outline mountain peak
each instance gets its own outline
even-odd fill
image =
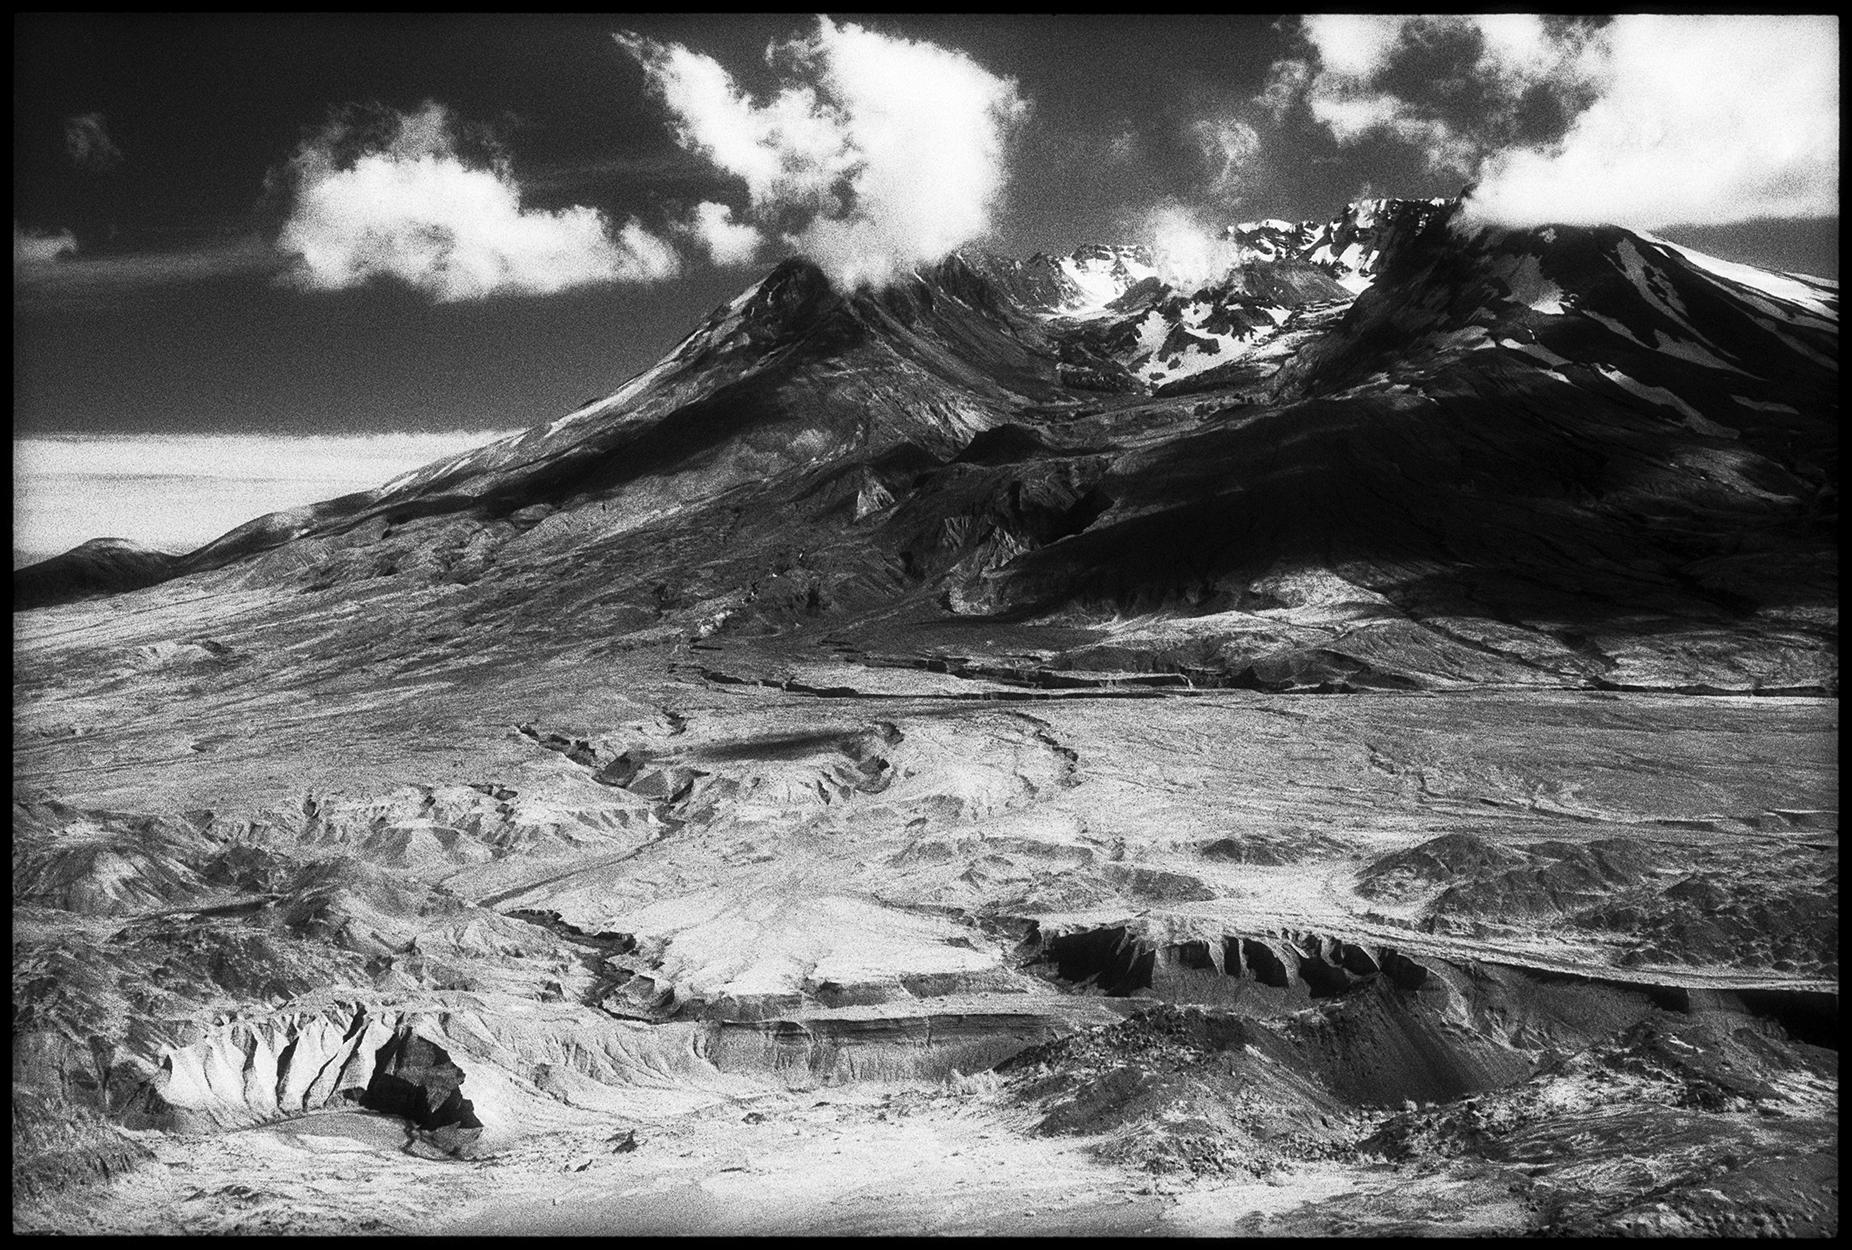
[[[723,320],[737,317],[749,323],[762,325],[783,324],[806,319],[839,302],[841,298],[823,269],[805,257],[791,257],[779,263],[761,280],[717,313],[715,317]]]
[[[789,258],[714,312],[658,362],[606,396],[520,435],[408,473],[378,490],[253,520],[187,557],[173,557],[100,540],[67,554],[60,566],[16,574],[16,591],[34,603],[209,570],[282,545],[326,541],[374,519],[487,510],[496,516],[565,502],[687,464],[697,494],[823,457],[909,442],[927,456],[953,455],[973,437],[1036,411],[1068,411],[1187,394],[1218,404],[1278,403],[1481,362],[1530,369],[1546,382],[1647,397],[1695,430],[1757,437],[1769,411],[1814,403],[1829,384],[1837,331],[1837,287],[1727,265],[1616,227],[1452,228],[1458,199],[1359,199],[1326,223],[1261,219],[1227,227],[1240,257],[1222,277],[1185,291],[1166,283],[1147,247],[1096,242],[1022,261],[964,248],[883,288],[840,292],[814,262]],[[1710,367],[1786,381],[1719,384]]]

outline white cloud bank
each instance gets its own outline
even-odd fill
[[[755,260],[765,241],[760,229],[748,223],[737,221],[731,208],[723,203],[704,201],[696,206],[687,228],[715,264],[722,266],[743,266]]]
[[[744,182],[749,202],[736,218],[704,203],[693,226],[717,261],[753,255],[771,237],[815,260],[840,286],[878,283],[987,234],[1006,178],[1005,158],[1009,135],[1028,109],[1013,81],[994,75],[960,52],[821,18],[814,34],[769,47],[766,60],[783,74],[780,87],[762,102],[745,93],[717,60],[684,47],[629,34],[616,37],[642,64],[649,84],[671,113],[680,143]]]
[[[1388,134],[1420,148],[1432,168],[1477,180],[1469,211],[1478,219],[1511,224],[1615,222],[1644,229],[1677,224],[1719,224],[1761,217],[1820,217],[1838,213],[1839,23],[1835,16],[1620,15],[1603,25],[1523,14],[1416,16],[1349,14],[1305,17],[1300,24],[1310,58],[1277,61],[1258,103],[1279,117],[1298,100],[1340,143],[1353,144]],[[1434,99],[1416,99],[1388,88],[1396,61],[1449,40],[1465,40],[1475,53],[1452,84],[1436,80]],[[1518,147],[1513,138],[1518,110],[1540,93],[1555,99],[1571,116],[1559,142]],[[1448,111],[1441,88],[1463,82],[1478,89],[1483,103],[1473,117]]]
[[[1301,30],[1317,68],[1295,57],[1276,62],[1259,101],[1279,117],[1295,98],[1302,98],[1312,117],[1344,145],[1389,135],[1420,150],[1433,170],[1465,174],[1511,124],[1524,93],[1540,86],[1575,91],[1587,80],[1590,28],[1523,14],[1437,15],[1327,14],[1302,17]],[[1384,75],[1400,57],[1451,39],[1477,45],[1473,59],[1457,69],[1483,92],[1482,115],[1468,120],[1445,116],[1439,100],[1412,100],[1384,87]]]
[[[545,294],[587,284],[660,281],[677,275],[682,263],[673,247],[632,218],[614,231],[603,213],[583,205],[548,211],[522,208],[520,189],[504,161],[470,161],[459,152],[448,113],[440,104],[428,103],[419,111],[398,117],[390,137],[347,160],[340,153],[355,137],[338,124],[302,146],[289,165],[290,212],[277,240],[277,249],[301,258],[290,280],[307,289],[330,290],[357,286],[377,277],[395,278],[445,302],[480,298],[498,293]]]
[[[1675,16],[1641,14],[1618,17],[1602,34],[1595,73],[1600,95],[1574,122],[1562,142],[1549,148],[1495,153],[1482,166],[1470,209],[1477,218],[1509,224],[1616,222],[1642,228],[1687,224],[1718,224],[1764,217],[1803,218],[1837,215],[1839,198],[1839,22],[1837,17]]]
[[[125,537],[143,545],[178,553],[190,551],[257,516],[383,485],[395,476],[519,431],[460,431],[352,436],[186,435],[48,436],[14,440],[14,559],[43,559],[96,537]]]

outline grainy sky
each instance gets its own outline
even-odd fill
[[[876,281],[959,245],[1023,255],[1262,217],[1329,218],[1357,195],[1451,195],[1475,179],[1487,213],[1510,221],[1614,219],[1735,260],[1837,276],[1838,19],[1406,19],[1373,17],[246,16],[24,15],[15,22],[15,438],[113,439],[193,435],[303,439],[325,465],[331,438],[413,433],[462,441],[556,417],[650,364],[696,322],[787,254],[807,252],[843,282]],[[355,482],[384,478],[376,441],[356,445]]]

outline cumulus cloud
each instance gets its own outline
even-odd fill
[[[1387,134],[1421,151],[1432,170],[1464,172],[1477,154],[1474,144],[1443,119],[1412,114],[1400,99],[1387,92],[1338,93],[1319,85],[1308,99],[1314,117],[1328,128],[1340,143],[1354,143],[1372,135]]]
[[[67,254],[74,254],[79,250],[77,241],[72,231],[43,232],[23,230],[16,222],[13,229],[14,237],[13,259],[15,267],[48,264]]]
[[[1517,13],[1475,15],[1468,19],[1480,35],[1482,43],[1481,60],[1504,74],[1526,78],[1548,73],[1559,60],[1556,40],[1540,15]]]
[[[1004,184],[1007,141],[1028,108],[1013,81],[994,75],[960,52],[821,18],[813,34],[769,47],[766,60],[782,75],[780,85],[766,98],[754,99],[715,59],[681,46],[632,35],[616,36],[643,66],[648,82],[671,114],[679,142],[743,183],[749,200],[736,223],[778,237],[819,264],[840,285],[879,283],[987,233]]]
[[[1644,228],[1684,224],[1719,224],[1762,217],[1823,217],[1837,214],[1839,195],[1839,42],[1837,17],[1681,16],[1638,14],[1619,17],[1603,30],[1593,58],[1598,95],[1557,144],[1494,153],[1484,164],[1468,208],[1474,217],[1511,224],[1614,222]]]
[[[1585,79],[1584,51],[1589,28],[1523,14],[1439,15],[1326,14],[1303,17],[1300,30],[1312,59],[1286,58],[1274,63],[1260,101],[1279,118],[1297,101],[1343,145],[1390,136],[1421,151],[1431,169],[1465,175],[1490,148],[1510,140],[1528,95],[1541,86],[1571,92]],[[1425,56],[1430,61],[1410,76],[1405,67]],[[1471,108],[1462,111],[1459,99],[1472,95]]]
[[[121,163],[123,155],[108,133],[105,116],[99,112],[69,117],[63,125],[67,156],[77,168],[101,172],[109,170]]]
[[[1302,17],[1302,31],[1317,51],[1324,73],[1347,79],[1366,79],[1384,67],[1412,18],[1398,15],[1356,14],[1319,14]]]
[[[475,299],[498,293],[545,294],[585,284],[658,281],[677,275],[682,263],[673,246],[632,218],[614,230],[603,212],[580,205],[552,211],[522,208],[520,189],[505,159],[464,155],[447,110],[429,102],[420,111],[396,117],[384,134],[366,135],[351,121],[336,122],[301,147],[285,172],[290,211],[277,240],[278,249],[301,258],[290,280],[306,289],[329,290],[358,286],[378,276],[398,279],[442,301]]]
[[[1304,54],[1276,61],[1258,102],[1280,117],[1299,103],[1343,145],[1393,137],[1420,149],[1432,169],[1477,181],[1469,211],[1480,219],[1514,223],[1611,221],[1642,227],[1835,214],[1838,200],[1838,18],[1832,17],[1625,14],[1603,22],[1511,14],[1421,16],[1345,14],[1301,18]],[[1544,136],[1536,133],[1539,117],[1559,119]]]
[[[760,230],[751,224],[735,220],[733,210],[727,205],[711,201],[705,201],[697,205],[686,228],[717,266],[738,266],[751,264],[766,241]]]

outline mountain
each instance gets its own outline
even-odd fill
[[[94,538],[60,555],[15,569],[14,592],[16,608],[135,589],[164,581],[177,574],[175,555],[120,538]]]
[[[1834,688],[1832,528],[1835,506],[1837,286],[1731,266],[1617,227],[1508,231],[1458,226],[1449,203],[1365,201],[1318,229],[1262,222],[1233,236],[1254,256],[1195,292],[1168,287],[1138,250],[1091,247],[1059,260],[955,255],[880,292],[839,293],[803,261],[782,265],[617,392],[516,438],[440,462],[367,493],[259,519],[170,564],[165,572],[325,588],[386,575],[445,584],[537,575],[536,560],[637,570],[627,603],[654,622],[653,586],[708,561],[729,630],[824,620],[844,644],[891,662],[930,663],[936,651],[867,637],[861,618],[913,602],[929,615],[1009,617],[1020,637],[1058,630],[1024,679],[1116,670],[1263,688],[1435,688],[1478,683],[1742,691]],[[784,524],[754,536],[806,552],[802,613],[794,616],[752,592],[767,557],[734,540],[645,571],[631,548],[656,523],[714,531],[758,509],[782,510]],[[154,579],[151,566],[64,575],[56,561],[15,574],[15,601],[25,606]]]
[[[1620,227],[1488,228],[1454,202],[1382,200],[1316,223],[1241,222],[1213,281],[1174,285],[1142,249],[1093,244],[1064,257],[957,253],[879,289],[838,290],[807,261],[782,263],[609,396],[362,493],[260,518],[177,558],[97,542],[15,575],[15,1226],[77,1231],[743,1231],[834,1232],[991,1228],[1060,1197],[1062,1230],[1171,1228],[1212,1199],[1242,1231],[1717,1232],[1836,1227],[1836,284],[1733,265]]]

